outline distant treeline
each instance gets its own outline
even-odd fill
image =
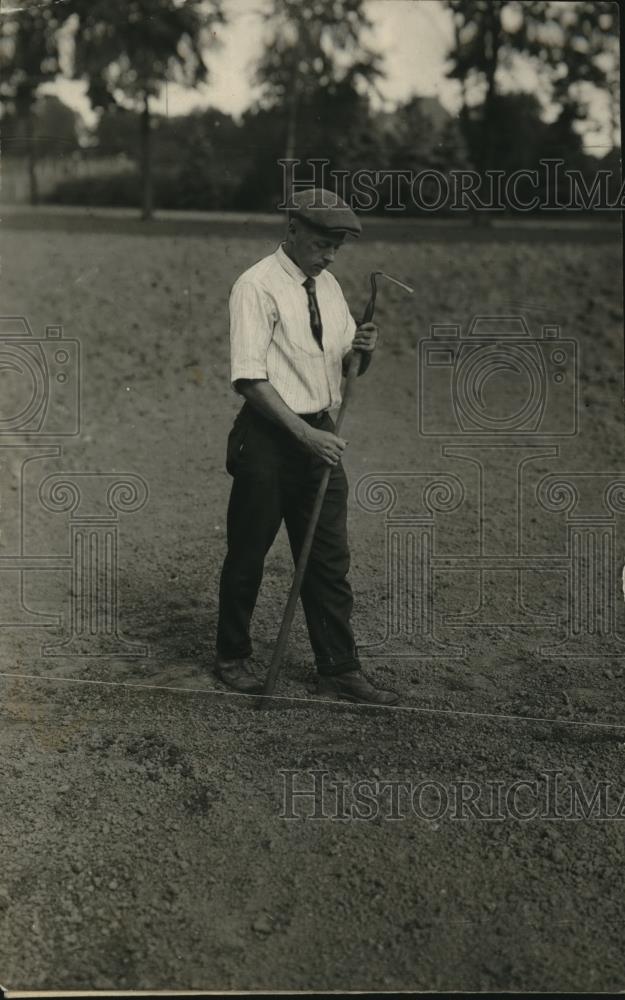
[[[328,176],[344,173],[346,194],[350,195],[350,178],[363,169],[385,176],[385,188],[378,191],[377,212],[385,212],[389,203],[388,177],[393,172],[432,170],[445,174],[469,168],[480,162],[481,110],[479,106],[456,118],[448,114],[435,98],[414,98],[388,113],[373,110],[367,98],[349,89],[326,102],[320,92],[301,113],[296,179],[304,181],[313,176],[305,161],[326,160]],[[284,156],[285,116],[276,109],[248,111],[239,122],[218,110],[208,109],[177,117],[152,116],[154,207],[205,210],[271,211],[282,198],[284,171],[279,162]],[[66,176],[41,195],[49,203],[100,206],[137,206],[141,186],[139,113],[119,108],[103,112],[94,131],[78,140],[79,118],[56,97],[46,96],[38,101],[34,139],[39,160],[64,160]],[[579,170],[590,189],[598,169],[611,170],[609,189],[615,199],[620,188],[620,161],[616,150],[601,158],[587,154],[573,123],[562,116],[552,125],[541,120],[540,107],[533,94],[498,95],[490,111],[493,139],[489,155],[489,169],[506,174],[537,168],[541,160],[563,159],[566,170]],[[5,118],[3,124],[5,163],[24,153],[18,127]],[[419,213],[419,206],[407,198],[402,211]],[[518,185],[519,198],[527,198],[527,183]]]
[[[372,201],[379,211],[394,210],[382,187],[397,177],[433,172],[434,193],[445,174],[471,169],[478,179],[513,178],[517,195],[527,204],[533,181],[515,175],[538,169],[542,160],[559,160],[593,191],[598,169],[609,169],[612,198],[619,196],[619,8],[608,0],[524,0],[440,0],[448,31],[448,47],[439,80],[455,80],[460,114],[451,118],[434,98],[418,95],[389,111],[379,111],[381,88],[392,54],[371,15],[374,5],[362,0],[271,0],[233,6],[219,0],[40,0],[12,6],[0,20],[0,120],[5,158],[11,163],[2,197],[22,197],[25,185],[32,206],[42,200],[97,205],[133,205],[147,221],[156,207],[269,211],[281,199],[283,180],[279,160],[325,160],[329,171],[349,179],[362,170],[376,178]],[[240,121],[212,109],[176,118],[155,113],[169,80],[190,92],[210,83],[212,60],[243,6],[255,16],[259,34],[258,56],[249,70],[250,106]],[[98,124],[92,133],[55,97],[41,96],[63,77],[81,81]],[[586,154],[580,133],[594,132],[606,137],[605,159]],[[403,210],[417,212],[422,201],[403,196]],[[549,200],[566,203],[569,191],[548,191]],[[519,86],[521,67],[533,86]],[[437,212],[449,208],[444,197]]]

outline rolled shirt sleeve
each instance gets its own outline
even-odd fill
[[[233,286],[229,301],[230,325],[231,379],[233,385],[239,379],[268,379],[267,354],[272,338],[275,319],[274,314],[274,307],[270,297],[264,290],[251,282],[238,280]]]

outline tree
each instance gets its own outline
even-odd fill
[[[536,166],[547,127],[541,116],[541,104],[533,93],[521,93],[497,94],[491,99],[490,118],[489,124],[492,130],[491,157],[491,167],[509,174],[522,169],[530,169]],[[482,118],[484,108],[480,105],[468,110],[464,122],[464,129],[471,161],[475,163],[479,161],[483,139]]]
[[[23,148],[28,152],[28,145],[36,147],[36,162],[45,157],[58,157],[75,150],[78,143],[79,115],[55,95],[46,93],[36,97],[31,106],[30,112],[32,116],[32,142],[25,144],[19,120],[14,111],[6,105],[2,120],[2,126],[4,145],[4,152],[6,156],[20,155]]]
[[[39,96],[34,106],[35,136],[38,155],[42,157],[58,157],[75,151],[78,144],[78,134],[80,118],[76,111],[67,105],[54,94],[45,93]]]
[[[580,119],[588,117],[588,104],[585,94],[588,90],[598,89],[604,92],[608,99],[613,123],[617,121],[620,101],[619,48],[619,15],[617,3],[601,0],[577,0],[572,4],[559,4],[551,1],[541,6],[541,18],[528,19],[524,25],[522,40],[525,51],[538,65],[551,88],[551,98],[566,113],[564,117]]]
[[[3,72],[0,82],[0,94],[6,126],[9,116],[13,116],[19,133],[25,139],[30,191],[30,204],[37,205],[39,198],[37,175],[37,142],[35,132],[35,104],[40,86],[55,79],[59,69],[57,30],[60,24],[56,5],[37,2],[5,13],[0,20],[0,53],[3,63]]]
[[[468,89],[480,84],[484,92],[480,118],[482,132],[476,166],[481,170],[490,169],[494,159],[496,101],[501,91],[501,70],[513,68],[515,57],[524,57],[533,63],[544,83],[544,91],[559,108],[567,121],[584,119],[588,115],[583,88],[600,88],[609,93],[613,108],[617,102],[618,50],[618,14],[615,4],[593,0],[567,4],[543,0],[444,0],[452,14],[455,36],[448,75],[460,81],[463,97],[463,119],[469,119]]]
[[[129,159],[139,161],[140,114],[136,109],[116,105],[101,110],[100,114],[92,134],[93,151],[95,155],[108,156],[115,156],[124,155]]]
[[[214,27],[225,22],[220,0],[66,0],[65,15],[74,18],[74,77],[87,80],[89,97],[94,107],[108,109],[126,104],[140,112],[139,142],[142,197],[141,213],[143,219],[151,218],[153,211],[152,160],[152,115],[150,103],[168,80],[192,87],[207,79],[208,71],[203,52],[215,41]]]
[[[359,86],[369,86],[381,75],[379,55],[365,45],[361,34],[372,26],[365,13],[363,0],[312,0],[306,4],[298,0],[273,0],[271,9],[266,16],[267,39],[264,53],[257,68],[256,80],[262,87],[261,106],[268,108],[286,108],[286,131],[283,156],[289,160],[295,159],[298,140],[297,122],[301,111],[312,103],[319,92],[324,91],[331,95],[339,88],[342,96],[349,90],[356,92]]]
[[[436,98],[414,96],[385,116],[388,120],[384,145],[391,151],[389,166],[393,169],[411,169],[415,171],[426,169],[435,169],[443,171],[453,168],[457,169],[468,164],[464,138],[457,120],[446,111]]]

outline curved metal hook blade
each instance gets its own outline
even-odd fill
[[[371,321],[375,308],[377,293],[377,277],[382,277],[401,287],[411,294],[415,291],[412,287],[401,281],[382,271],[374,271],[370,273],[371,295],[363,317],[362,323]]]

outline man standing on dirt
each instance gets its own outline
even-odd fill
[[[326,466],[331,465],[331,474],[301,590],[301,597],[319,677],[319,693],[353,701],[386,706],[398,702],[396,693],[375,687],[362,672],[350,623],[353,599],[347,576],[350,560],[346,530],[348,485],[340,458],[347,442],[336,435],[329,410],[341,404],[341,381],[353,349],[362,352],[359,375],[367,369],[379,335],[373,322],[356,327],[337,280],[327,270],[347,235],[360,236],[361,223],[345,202],[323,189],[312,189],[293,196],[285,243],[242,274],[233,286],[230,298],[231,382],[245,400],[228,438],[226,466],[233,479],[227,517],[227,553],[221,574],[216,671],[222,682],[243,693],[259,693],[263,687],[251,664],[250,624],[263,574],[264,560],[284,519],[294,561],[299,556],[318,486]]]

